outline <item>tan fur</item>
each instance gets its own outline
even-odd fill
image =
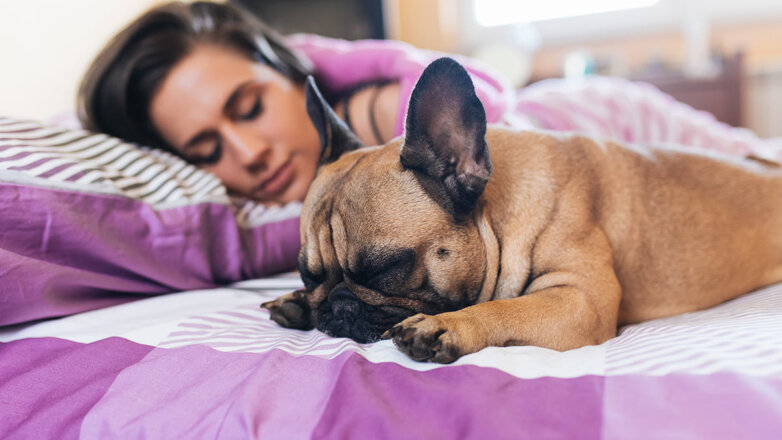
[[[302,251],[309,269],[326,271],[331,279],[306,294],[311,308],[323,301],[361,245],[415,248],[418,257],[416,268],[405,285],[411,295],[389,297],[347,282],[361,300],[371,304],[398,304],[417,310],[416,292],[425,278],[441,292],[457,291],[459,286],[470,286],[469,307],[432,316],[420,314],[404,320],[389,333],[411,357],[446,362],[488,346],[527,344],[562,350],[601,343],[616,335],[617,326],[710,307],[758,288],[782,280],[782,173],[771,165],[668,148],[640,148],[586,138],[490,127],[486,136],[495,170],[472,216],[458,226],[421,189],[413,174],[399,164],[400,138],[383,147],[354,151],[322,169],[306,199],[302,217]],[[427,357],[415,352],[417,345],[429,350]],[[445,257],[436,252],[441,246],[452,251]]]

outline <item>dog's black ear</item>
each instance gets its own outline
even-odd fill
[[[428,194],[460,222],[475,208],[493,169],[486,140],[486,118],[484,109],[475,92],[473,84],[467,72],[459,63],[449,58],[440,58],[429,65],[421,75],[412,93],[407,113],[405,137],[400,157],[402,165],[413,171]]]
[[[343,153],[360,148],[364,145],[342,120],[338,117],[319,91],[312,76],[307,76],[305,90],[307,112],[317,131],[321,142],[321,149],[320,164],[333,162]]]

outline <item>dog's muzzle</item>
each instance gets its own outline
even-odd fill
[[[328,303],[330,304],[331,312],[334,317],[348,319],[358,314],[361,310],[360,301],[347,287],[342,284],[330,292],[328,296]]]
[[[391,327],[404,319],[412,313],[404,313],[397,310],[391,311],[362,302],[343,282],[335,286],[329,293],[326,300],[319,305],[316,314],[316,327],[321,331],[333,337],[347,337],[361,343],[375,342],[380,339],[382,334]]]

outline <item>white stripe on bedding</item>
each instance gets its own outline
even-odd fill
[[[0,171],[6,171],[14,167],[32,167],[15,174],[4,174],[3,181],[19,183],[14,177],[21,174],[25,176],[24,183],[36,182],[47,187],[47,181],[69,181],[87,192],[105,193],[107,187],[122,183],[114,188],[121,194],[143,201],[161,209],[174,205],[209,202],[221,197],[226,200],[225,189],[214,175],[187,165],[184,161],[164,151],[139,147],[105,135],[92,133],[84,130],[69,130],[63,127],[43,126],[27,121],[15,121],[5,118],[0,128],[0,146],[5,147],[0,156],[6,158],[22,153],[28,155],[11,161],[7,160],[0,162]],[[78,163],[52,176],[46,177],[45,173],[53,169],[53,163],[62,163],[61,161]],[[181,179],[183,168],[188,170]],[[171,191],[176,187],[182,190]]]
[[[623,375],[628,374],[661,375],[675,373],[704,374],[726,372],[782,378],[782,283],[707,310],[625,327],[619,336],[599,346],[592,346],[561,353],[536,347],[491,347],[462,358],[452,365],[473,365],[497,368],[518,377],[575,377],[585,375]],[[281,328],[268,319],[268,314],[258,304],[302,286],[295,272],[278,277],[240,282],[228,288],[185,292],[155,297],[46,322],[4,329],[0,333],[0,342],[23,338],[52,336],[86,343],[113,336],[123,337],[139,343],[168,348],[199,344],[221,351],[261,353],[276,349],[298,356],[304,355],[331,358],[347,352],[355,352],[372,362],[393,362],[415,370],[428,370],[445,366],[411,361],[395,348],[389,340],[371,344],[359,344],[347,339],[329,337],[317,331],[300,331]]]
[[[745,374],[782,377],[782,284],[778,284],[710,309],[652,321],[624,328],[618,337],[608,342],[607,374],[637,374],[658,375],[676,373],[708,374],[718,371],[740,371]]]

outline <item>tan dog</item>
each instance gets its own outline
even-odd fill
[[[706,308],[782,279],[782,173],[767,164],[702,155],[674,149],[629,147],[575,135],[555,135],[486,126],[485,114],[466,70],[446,57],[428,66],[411,96],[405,136],[382,146],[346,152],[360,145],[324,102],[311,82],[308,88],[308,108],[324,143],[324,163],[303,204],[299,268],[306,288],[265,304],[274,320],[285,327],[312,328],[364,342],[391,336],[398,348],[414,359],[446,363],[488,346],[534,345],[563,351],[605,341],[617,335],[617,326]]]

